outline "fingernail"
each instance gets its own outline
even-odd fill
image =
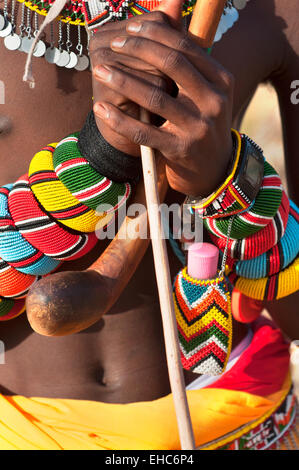
[[[118,48],[122,48],[126,42],[126,37],[120,37],[113,39],[111,43],[111,47]]]
[[[142,27],[142,23],[140,22],[132,22],[127,25],[127,31],[131,32],[135,32],[136,33],[140,31]]]
[[[110,115],[109,112],[109,111],[103,104],[99,103],[97,103],[94,107],[94,111],[96,115],[103,119],[108,119]]]
[[[95,70],[95,75],[100,79],[104,81],[108,81],[111,79],[112,73],[110,69],[108,67],[104,66],[97,66]]]

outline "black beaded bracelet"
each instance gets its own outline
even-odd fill
[[[83,127],[79,134],[78,143],[78,147],[81,153],[89,162],[94,169],[111,180],[118,183],[128,182],[135,185],[139,180],[142,173],[141,161],[138,157],[134,157],[116,149],[107,142],[98,130],[93,111],[92,110],[89,114]]]

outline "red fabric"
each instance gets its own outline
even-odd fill
[[[236,364],[217,381],[205,388],[218,388],[232,390],[242,391],[265,397],[278,391],[283,384],[288,372],[289,366],[289,343],[285,341],[280,330],[275,327],[274,324],[266,319],[260,318],[252,325],[254,333],[251,344],[244,352]]]

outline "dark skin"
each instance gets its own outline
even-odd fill
[[[162,332],[151,250],[149,249],[136,273],[114,307],[95,325],[78,334],[57,338],[46,338],[32,331],[24,314],[11,322],[2,322],[0,339],[6,344],[6,364],[0,366],[1,392],[6,394],[89,399],[110,402],[126,402],[155,399],[170,392],[164,352]],[[194,138],[192,148],[197,155],[215,154],[216,161],[206,168],[201,164],[197,167],[192,154],[186,166],[182,160],[177,166],[177,154],[166,152],[155,143],[169,163],[168,176],[171,188],[166,201],[181,201],[184,197],[181,185],[198,194],[208,193],[221,181],[230,149],[227,134],[227,123],[230,114],[235,121],[243,112],[257,85],[264,80],[271,80],[279,96],[284,128],[289,194],[298,205],[298,169],[296,127],[299,117],[299,107],[290,103],[290,82],[299,78],[299,39],[296,24],[298,0],[265,0],[261,2],[251,0],[237,23],[214,48],[213,56],[234,79],[233,95],[230,87],[223,92],[219,81],[213,97],[224,96],[225,108],[222,113],[224,125],[210,98],[205,113],[214,110],[213,131],[203,140]],[[10,52],[0,47],[0,59],[2,64],[0,76],[6,87],[6,103],[0,110],[13,124],[0,138],[1,184],[14,181],[27,170],[32,155],[47,143],[58,140],[74,130],[80,129],[91,106],[92,86],[89,72],[78,73],[48,65],[44,60],[35,60],[34,65],[37,86],[33,93],[21,82],[24,60],[24,54]],[[286,335],[292,338],[299,338],[299,328],[296,309],[299,299],[298,293],[269,305],[269,311]],[[98,122],[108,140],[129,153],[137,155],[138,146],[119,136],[120,126],[117,133],[109,131],[111,125],[101,117]],[[101,84],[104,104],[114,104],[114,112],[118,113],[115,93],[107,98],[112,87]],[[101,40],[110,51],[110,29],[118,28],[112,35],[119,36],[119,25],[106,25]],[[240,324],[234,324],[233,344],[237,345],[246,333],[246,328]],[[163,83],[158,76],[156,84],[170,91],[170,81],[164,75],[176,78],[163,69]],[[181,267],[170,250],[171,274],[175,274]],[[82,260],[81,267],[86,267],[93,256],[97,256],[105,246],[100,244],[87,260]],[[212,62],[199,52],[201,63],[195,67],[202,73],[201,67]],[[135,102],[147,107],[141,100],[144,93],[135,91]],[[123,107],[120,112],[127,111],[134,116],[134,105]],[[124,54],[113,50],[119,61],[123,61]],[[130,103],[132,98],[128,92],[122,103]],[[186,169],[190,162],[194,165],[190,174]],[[181,87],[189,92],[189,82]],[[197,110],[202,104],[196,96]],[[157,64],[151,63],[151,75]],[[200,179],[203,170],[207,171],[205,178]],[[192,105],[188,101],[188,117]],[[187,374],[187,383],[194,378]],[[135,73],[131,63],[131,77]],[[156,107],[155,114],[163,114]],[[164,42],[156,36],[155,42]],[[9,148],[9,165],[6,160]],[[175,35],[179,31],[173,27]],[[111,67],[111,54],[108,62]],[[106,63],[102,59],[98,64]],[[219,133],[219,142],[215,140]],[[125,118],[124,125],[129,125]],[[95,93],[98,102],[97,89]]]

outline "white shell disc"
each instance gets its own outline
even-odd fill
[[[85,55],[80,55],[82,56],[77,56],[78,60],[78,62],[75,68],[78,71],[82,71],[86,70],[89,66],[89,58]]]
[[[21,50],[26,53],[28,54],[34,41],[34,38],[23,37],[22,39]]]
[[[45,55],[45,59],[48,63],[52,64],[56,64],[58,61],[60,57],[60,52],[58,48],[54,47],[48,47],[46,50]]]
[[[69,62],[65,67],[68,69],[74,68],[77,64],[78,63],[78,59],[77,55],[73,52],[70,52],[69,55],[70,56],[70,60]]]
[[[4,43],[5,47],[9,50],[18,50],[21,44],[21,39],[17,34],[13,34],[13,35],[6,36],[4,39]]]
[[[6,22],[5,26],[0,32],[0,37],[4,37],[3,38],[11,34],[12,30],[12,26],[10,22]]]
[[[40,39],[37,43],[33,53],[34,57],[41,57],[45,54],[46,50],[46,46],[44,42],[41,40]]]
[[[60,55],[59,59],[56,63],[57,66],[62,67],[66,67],[66,66],[69,62],[70,61],[70,57],[67,51],[65,50],[61,51],[60,50]]]
[[[5,20],[4,16],[0,14],[0,30],[4,29],[5,25]]]
[[[240,10],[244,8],[246,6],[247,2],[247,0],[233,0],[233,3],[235,7],[236,8]]]

